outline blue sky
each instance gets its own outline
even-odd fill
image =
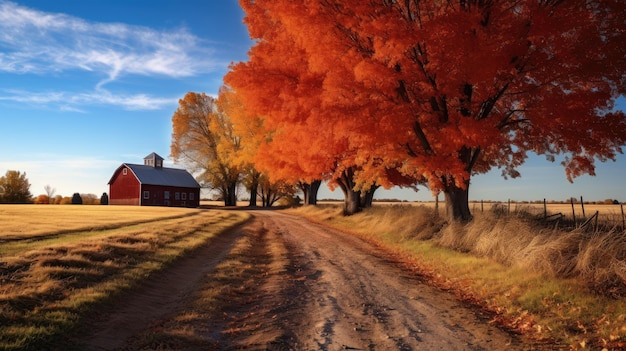
[[[60,195],[69,196],[75,192],[101,194],[108,191],[107,183],[114,170],[123,162],[141,163],[144,156],[156,152],[167,159],[171,140],[171,118],[179,100],[188,91],[216,94],[230,63],[247,59],[247,51],[252,43],[242,22],[243,13],[236,0],[99,0],[89,1],[67,0],[0,1],[0,175],[11,169],[26,172],[34,195],[45,193],[44,185],[52,185]],[[573,196],[594,200],[616,198],[626,202],[626,158],[621,156],[616,163],[598,164],[597,177],[583,176],[571,184],[566,181],[563,169],[558,163],[550,163],[539,157],[532,157],[521,170],[522,178],[503,181],[498,170],[473,178],[470,194],[471,199],[507,200],[562,199]],[[418,193],[404,189],[377,192],[379,198],[393,197],[410,200],[428,200],[432,198],[428,190],[422,188]],[[323,189],[319,196],[340,198],[341,194]]]

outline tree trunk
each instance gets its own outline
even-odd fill
[[[447,187],[444,191],[446,210],[447,215],[451,220],[465,222],[469,222],[472,218],[469,207],[469,181],[468,181],[465,189],[459,188],[453,184]]]
[[[266,182],[264,184],[260,185],[260,195],[262,202],[262,207],[267,208],[272,207],[273,205],[278,199],[279,198],[277,190],[271,186],[272,185]]]
[[[257,206],[258,188],[258,181],[254,179],[250,187],[250,195],[249,206],[251,207],[255,207]]]
[[[467,222],[471,221],[473,217],[470,212],[469,205],[469,192],[470,182],[469,178],[463,182],[464,188],[460,188],[455,185],[455,180],[453,176],[448,176],[443,179],[446,185],[444,192],[446,207],[446,211],[449,218],[454,221]],[[466,166],[467,174],[471,176],[472,170],[481,152],[480,148],[474,148],[462,147],[459,153],[459,158]]]
[[[237,204],[237,197],[236,195],[237,183],[235,182],[228,184],[224,187],[224,196],[225,206],[236,206]]]
[[[318,191],[321,185],[321,180],[317,180],[310,183],[300,183],[300,188],[303,192],[304,196],[304,205],[317,205],[317,197]]]
[[[272,207],[278,200],[282,198],[282,197],[278,192],[274,192],[269,200],[269,202],[267,207]]]
[[[345,196],[344,201],[343,214],[347,216],[352,215],[358,213],[361,209],[359,205],[360,203],[360,191],[355,191],[350,188],[348,192]]]
[[[360,199],[361,203],[360,204],[361,208],[371,208],[372,206],[374,194],[375,192],[380,186],[375,184],[370,187],[371,188],[364,193],[363,192]]]
[[[354,191],[353,172],[352,168],[342,172],[342,176],[337,181],[341,189],[344,194],[344,199],[343,214],[347,216],[355,214],[360,211],[360,203],[361,191]]]
[[[262,197],[263,206],[264,208],[268,208],[272,206],[272,197],[274,196],[273,191],[271,187],[268,187],[264,193],[264,194]]]

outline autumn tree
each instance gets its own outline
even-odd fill
[[[12,170],[8,170],[4,176],[0,177],[0,203],[14,203],[19,204],[30,203],[32,199],[32,196],[30,192],[30,183],[26,176],[26,174],[19,171]]]
[[[81,205],[83,204],[83,200],[80,194],[78,193],[74,193],[71,199],[71,204],[76,205]]]
[[[51,203],[54,204],[61,204],[63,197],[64,196],[59,195],[55,195],[57,196],[53,196],[55,197],[51,199]]]
[[[248,152],[245,157],[261,173],[272,179],[273,182],[287,182],[291,184],[300,184],[308,203],[315,203],[322,176],[332,165],[333,160],[318,152],[323,140],[317,137],[315,122],[307,123],[307,118],[318,113],[319,108],[312,108],[320,103],[318,97],[322,82],[321,76],[307,75],[307,63],[301,60],[306,58],[303,51],[295,50],[291,37],[283,35],[284,31],[274,23],[269,22],[262,9],[250,4],[242,2],[242,6],[247,7],[248,15],[245,20],[249,27],[252,36],[256,38],[273,38],[259,43],[250,50],[251,61],[234,65],[226,76],[225,81],[236,93],[244,107],[242,113],[234,114],[235,126],[240,129]],[[308,144],[309,153],[301,149],[311,140],[315,141],[314,145]],[[295,91],[299,92],[300,100],[293,95]],[[295,148],[291,148],[293,142],[297,144]],[[285,118],[290,119],[285,123]]]
[[[283,181],[274,182],[270,180],[267,176],[261,176],[259,179],[259,194],[261,198],[263,207],[272,207],[275,203],[281,199],[286,198],[290,198],[294,196],[296,188],[295,186]]]
[[[202,184],[219,192],[224,201],[226,206],[236,206],[237,198],[237,186],[240,179],[241,169],[239,165],[233,162],[232,157],[240,149],[240,139],[234,132],[230,118],[220,107],[216,99],[203,93],[188,92],[179,102],[179,106],[172,118],[173,130],[171,148],[171,155],[175,161],[183,162],[200,173],[199,179]]]
[[[381,185],[390,186],[389,182],[383,179],[386,173],[386,164],[370,157],[368,151],[386,147],[378,142],[376,136],[360,133],[361,118],[345,118],[350,106],[327,105],[322,99],[326,74],[311,70],[308,54],[283,27],[279,19],[269,17],[263,2],[241,2],[248,15],[245,19],[252,37],[260,39],[249,53],[250,60],[233,66],[225,78],[226,83],[235,90],[253,116],[265,130],[259,143],[254,159],[255,166],[268,172],[272,180],[300,184],[305,196],[305,204],[315,204],[317,191],[322,180],[327,180],[331,187],[339,187],[344,193],[344,213],[349,214],[357,212],[360,207],[361,192],[372,192]],[[376,165],[378,171],[363,171],[363,167],[354,166],[359,159]],[[357,175],[364,178],[360,183],[350,178]]]
[[[241,182],[250,193],[249,206],[253,207],[257,205],[258,191],[260,178],[263,174],[258,169],[254,162],[254,157],[262,140],[266,135],[262,125],[262,121],[251,114],[245,107],[240,97],[233,90],[226,86],[219,90],[218,102],[222,111],[229,116],[234,135],[239,136],[239,148],[229,158],[231,164],[237,166],[241,171]]]
[[[48,204],[50,203],[50,199],[47,195],[43,194],[41,194],[37,196],[33,201],[34,204]]]
[[[264,15],[263,25],[249,19],[252,37],[262,38],[258,45],[268,45],[277,34],[268,35],[261,29],[269,23],[280,28],[304,54],[310,75],[322,77],[321,105],[326,113],[317,120],[317,129],[327,129],[339,124],[351,127],[350,143],[362,146],[354,159],[354,166],[365,171],[394,167],[408,177],[425,180],[433,193],[443,192],[450,217],[459,220],[471,220],[468,199],[471,176],[499,167],[504,177],[516,177],[529,152],[544,155],[551,162],[561,157],[568,181],[584,173],[594,175],[595,161],[613,160],[626,142],[626,120],[622,111],[613,111],[615,99],[625,92],[625,57],[626,3],[621,0],[574,0],[570,1],[528,0],[493,1],[471,0],[439,1],[406,1],[312,0],[305,2],[282,0],[243,0],[244,10]],[[288,97],[307,99],[306,92],[295,90]],[[355,187],[372,180],[356,176]],[[290,116],[282,114],[282,121],[288,123]],[[294,152],[309,147],[304,143]],[[285,56],[273,56],[278,61]]]
[[[85,205],[96,205],[100,204],[100,199],[96,194],[90,193],[86,193],[88,194],[80,194],[80,196],[82,200],[82,204]]]
[[[56,189],[49,185],[45,185],[44,188],[44,189],[49,200],[52,200],[56,192]]]
[[[105,192],[101,195],[100,200],[100,205],[108,205],[109,203],[109,197],[107,193]]]

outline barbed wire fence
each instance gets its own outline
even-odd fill
[[[491,211],[500,216],[530,216],[545,223],[556,228],[569,229],[577,229],[591,231],[617,230],[626,233],[626,217],[623,203],[603,204],[596,204],[586,203],[581,195],[579,202],[576,198],[570,198],[569,204],[565,203],[550,203],[544,198],[542,207],[540,203],[519,202],[509,199],[505,202],[493,201],[472,201],[472,213],[478,212],[483,213],[487,210]],[[584,206],[594,206],[590,214]],[[603,207],[597,210],[597,206]]]

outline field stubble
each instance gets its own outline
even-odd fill
[[[44,236],[50,236],[77,231],[108,229],[170,218],[189,216],[199,212],[201,210],[181,208],[148,207],[108,206],[81,206],[59,205],[0,205],[0,220],[2,224],[0,228],[0,242],[15,240],[22,240],[26,238],[38,238]]]

